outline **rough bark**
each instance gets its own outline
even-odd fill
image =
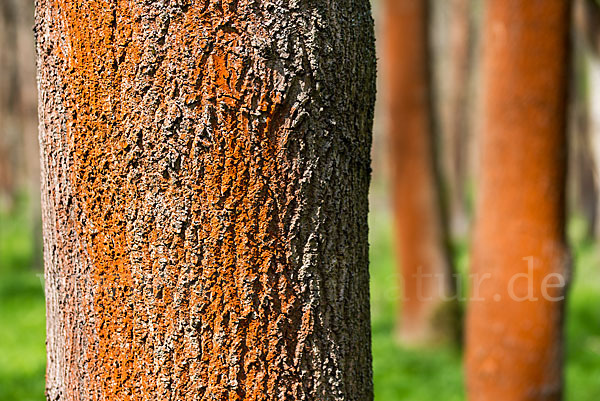
[[[367,200],[375,74],[374,42],[369,4],[366,0],[230,1],[166,1],[38,0],[36,22],[39,73],[48,337],[47,397],[54,400],[372,400],[368,279]]]
[[[469,400],[553,401],[562,399],[563,310],[566,285],[558,286],[561,276],[567,283],[569,274],[568,251],[565,242],[565,183],[567,150],[566,133],[570,7],[570,0],[525,1],[519,0],[490,0],[487,4],[484,39],[484,82],[485,87],[484,130],[481,139],[481,170],[472,258],[473,279],[467,319],[467,387]]]
[[[447,251],[438,184],[434,163],[430,97],[429,51],[427,30],[428,12],[427,1],[403,0],[386,0],[385,5],[385,63],[388,116],[388,133],[390,146],[391,174],[396,234],[396,241],[402,282],[403,296],[399,319],[398,336],[404,343],[424,343],[440,341],[455,336],[452,328],[456,323],[447,298],[453,294],[450,262]]]

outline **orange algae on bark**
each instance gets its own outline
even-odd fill
[[[368,2],[361,0],[326,2],[184,1],[87,1],[41,0],[37,7],[38,66],[39,70],[48,318],[48,368],[47,393],[49,400],[144,399],[287,400],[367,400],[372,398],[368,292],[367,201],[374,81],[373,32]]]
[[[469,400],[508,399],[518,401],[549,401],[562,399],[563,336],[562,332],[565,286],[557,287],[562,277],[567,283],[569,272],[564,230],[565,221],[566,121],[570,4],[569,0],[530,1],[508,0],[490,0],[487,6],[484,43],[485,115],[484,130],[481,140],[481,168],[471,272],[475,277],[467,317],[467,387]]]

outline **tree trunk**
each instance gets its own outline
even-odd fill
[[[20,142],[22,147],[19,151],[19,169],[21,173],[18,178],[19,182],[19,189],[26,190],[29,225],[33,247],[32,268],[41,269],[43,265],[42,256],[42,237],[40,200],[40,165],[38,133],[36,64],[35,41],[33,33],[35,0],[11,0],[15,5],[17,30],[15,37],[11,39],[15,44],[16,54],[13,62],[18,72],[18,96],[19,102],[15,107],[18,120]]]
[[[579,84],[572,82],[571,87],[572,98],[569,116],[569,156],[567,195],[568,213],[583,217],[587,223],[585,239],[593,240],[596,236],[596,226],[598,206],[598,196],[594,150],[591,143],[592,137],[591,126],[587,110],[588,106],[586,99],[586,95],[576,88]],[[571,80],[578,80],[584,76],[578,77],[572,75]]]
[[[17,107],[18,101],[18,69],[15,61],[18,56],[15,41],[17,31],[16,16],[16,11],[12,1],[3,0],[0,4],[0,50],[0,97],[0,211],[12,209],[18,190],[17,174],[18,170],[18,155],[21,148],[19,140]]]
[[[565,185],[567,148],[566,134],[570,0],[525,1],[519,0],[490,0],[487,4],[484,43],[485,116],[481,147],[481,171],[472,257],[472,284],[467,320],[467,388],[470,401],[504,399],[514,401],[553,401],[562,399],[563,320],[564,297],[569,273],[565,240]]]
[[[600,86],[600,8],[595,0],[577,0],[575,6],[574,19],[578,54],[577,74],[578,82],[574,105],[579,131],[577,144],[581,145],[576,148],[579,154],[577,159],[580,185],[578,196],[583,214],[589,224],[588,236],[597,238],[600,234],[600,205],[598,196],[600,184],[600,97],[597,90]]]
[[[593,135],[589,106],[587,84],[589,77],[588,58],[585,40],[576,30],[572,40],[572,62],[570,76],[569,134],[568,140],[569,144],[567,188],[567,201],[569,214],[581,215],[587,222],[586,239],[593,240],[596,236],[596,227],[598,203],[598,184],[597,186],[595,159],[592,144]],[[574,18],[574,24],[579,25],[578,18]]]
[[[39,75],[48,331],[47,395],[50,400],[372,400],[368,279],[367,200],[375,77],[374,39],[369,4],[366,0],[269,2],[239,1],[170,1],[38,0],[36,20]]]
[[[462,238],[467,235],[469,228],[469,218],[467,208],[468,154],[469,121],[468,116],[468,108],[470,85],[471,34],[470,13],[471,0],[445,0],[437,7],[444,7],[448,13],[446,26],[438,34],[446,43],[440,55],[444,60],[440,60],[439,73],[441,82],[440,95],[441,101],[440,110],[442,115],[440,128],[442,143],[442,152],[446,185],[448,193],[449,227],[453,236]]]
[[[40,254],[41,256],[41,213],[39,200],[40,196],[40,158],[38,134],[38,106],[36,72],[35,40],[33,31],[35,8],[35,0],[16,0],[20,4],[18,16],[19,20],[19,32],[17,36],[17,43],[18,55],[20,97],[21,101],[20,106],[21,123],[24,149],[22,153],[27,191],[30,195],[30,209],[33,228],[35,226],[34,233],[38,237]],[[40,257],[40,267],[42,266]]]
[[[435,342],[453,337],[455,333],[450,329],[456,322],[447,306],[451,304],[448,297],[453,294],[450,262],[447,251],[434,158],[431,119],[428,35],[427,30],[428,12],[427,1],[403,0],[387,0],[385,4],[386,9],[385,48],[387,103],[389,119],[388,124],[396,234],[402,280],[403,300],[399,318],[398,337],[407,344]]]
[[[586,80],[588,84],[587,99],[587,109],[589,129],[589,151],[593,160],[596,189],[600,186],[600,94],[597,92],[600,87],[600,8],[594,0],[579,0],[577,4],[576,21],[578,29],[586,44],[587,55],[586,62]],[[596,237],[600,236],[600,203],[596,203],[595,208],[595,221],[591,224],[595,229],[594,233]]]
[[[17,194],[27,194],[28,218],[30,218],[31,237],[34,244],[34,252],[33,267],[41,267],[41,214],[39,200],[40,179],[39,174],[39,157],[37,113],[37,86],[35,76],[35,51],[33,31],[34,0],[3,0],[0,4],[0,180],[0,210],[11,209],[17,199]]]
[[[597,186],[600,175],[600,94],[597,92],[600,87],[600,57],[596,54],[589,54],[587,58],[587,79],[589,86],[588,98],[587,98],[589,125],[589,151],[593,160],[593,168]],[[600,223],[600,203],[596,203],[595,208],[596,213],[593,215],[596,220],[591,224],[595,229],[595,236],[599,237]]]
[[[576,28],[579,34],[584,37],[591,52],[596,54],[600,54],[600,6],[596,0],[575,0],[575,18]]]

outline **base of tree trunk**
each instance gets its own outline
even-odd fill
[[[412,348],[422,348],[436,346],[448,345],[452,346],[460,344],[461,339],[462,313],[460,305],[455,299],[438,303],[426,314],[426,318],[420,325],[413,325],[403,324],[402,318],[400,317],[396,326],[394,336],[397,343],[402,346]]]

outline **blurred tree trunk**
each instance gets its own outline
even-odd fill
[[[17,194],[26,194],[28,216],[34,245],[34,267],[41,267],[41,216],[39,196],[40,179],[39,174],[39,157],[37,111],[37,86],[35,74],[35,48],[33,32],[34,12],[34,0],[4,0],[0,5],[0,121],[0,196],[9,207],[15,202]]]
[[[568,194],[568,203],[572,212],[577,215],[583,216],[587,223],[586,238],[591,239],[596,238],[598,203],[598,185],[596,177],[596,163],[592,143],[593,135],[590,117],[590,104],[589,100],[590,94],[588,89],[589,79],[589,58],[587,42],[583,34],[585,29],[579,16],[582,2],[578,1],[578,9],[575,13],[575,30],[572,42],[573,56],[570,82],[571,84],[571,96],[569,122],[569,149]]]
[[[588,142],[594,169],[596,182],[596,188],[598,188],[598,179],[600,172],[600,92],[600,58],[598,54],[590,53],[587,58],[587,79],[589,87],[587,99],[587,106],[589,130],[589,137]],[[596,229],[595,233],[597,237],[599,224],[598,220],[600,209],[600,203],[595,203],[596,213],[593,215],[596,219],[592,224]]]
[[[463,237],[469,232],[469,217],[467,207],[467,192],[469,152],[469,118],[468,111],[471,75],[470,70],[470,63],[473,44],[471,40],[471,23],[470,0],[445,0],[436,2],[436,7],[440,8],[442,13],[446,14],[445,23],[439,25],[437,34],[442,46],[438,51],[439,62],[437,62],[439,86],[438,100],[441,113],[441,123],[439,129],[441,133],[442,144],[441,149],[449,208],[449,228],[454,237]]]
[[[37,89],[36,70],[35,40],[33,31],[35,0],[10,0],[15,3],[17,31],[14,39],[16,51],[14,62],[18,71],[17,83],[19,100],[17,113],[20,139],[22,146],[19,153],[19,169],[21,173],[19,177],[20,189],[26,191],[28,211],[29,225],[33,247],[32,268],[42,268],[42,242],[41,212],[40,195],[40,160],[38,130]]]
[[[450,226],[455,236],[464,236],[468,233],[469,219],[467,209],[466,190],[467,178],[468,122],[468,109],[470,53],[471,48],[470,39],[470,14],[469,10],[470,0],[451,0],[450,36],[451,40],[450,52],[451,56],[450,85],[448,112],[446,116],[447,144],[451,159],[448,172],[450,177]]]
[[[578,86],[575,82],[572,86],[573,99],[571,105],[569,135],[569,158],[568,199],[569,209],[573,214],[584,217],[587,227],[585,235],[587,239],[596,239],[598,204],[598,188],[596,176],[596,165],[592,143],[592,134],[587,102],[585,93],[581,93],[580,89],[574,88]]]
[[[424,0],[385,0],[385,50],[384,61],[385,65],[391,169],[397,248],[402,279],[403,297],[399,320],[398,333],[400,340],[406,343],[428,343],[455,338],[458,321],[451,306],[456,304],[448,299],[454,294],[451,264],[448,253],[435,165],[433,137],[432,133],[431,80],[429,68],[428,21],[428,2]]]
[[[484,43],[485,116],[481,147],[481,168],[472,258],[472,283],[467,319],[467,348],[466,352],[467,388],[470,401],[484,401],[504,399],[514,401],[557,401],[562,399],[563,336],[562,331],[565,285],[559,285],[561,280],[568,281],[569,269],[565,239],[565,186],[567,147],[566,138],[570,19],[570,0],[525,1],[519,0],[489,0],[487,4]]]
[[[586,161],[591,160],[594,179],[594,187],[595,199],[588,200],[591,189],[580,194],[585,207],[584,213],[596,238],[600,237],[600,203],[597,195],[600,191],[600,6],[593,0],[578,0],[575,15],[576,32],[583,49],[581,58],[583,66],[582,71],[584,83],[578,87],[579,91],[576,99],[581,99],[579,107],[582,121],[579,126],[585,124],[584,141]],[[593,211],[589,211],[589,202],[595,200]]]
[[[585,38],[590,51],[597,54],[600,54],[600,6],[596,0],[578,0],[576,3],[575,17],[576,25],[579,34]]]
[[[368,0],[302,0],[285,5],[255,1],[157,2],[121,0],[52,1],[38,0],[36,16],[39,72],[48,330],[47,396],[49,400],[372,400],[367,225],[370,149],[375,83],[375,58],[372,22]]]
[[[16,106],[24,150],[21,155],[23,175],[24,185],[34,198],[37,209],[39,209],[40,163],[38,129],[38,124],[36,66],[35,41],[33,30],[34,18],[35,0],[11,0],[15,3],[17,31],[14,39],[16,52],[14,61],[18,69],[17,80],[19,101]],[[35,214],[39,216],[39,211]]]
[[[17,57],[17,50],[15,44],[15,38],[17,33],[16,16],[16,11],[12,1],[2,0],[0,4],[0,209],[11,210],[17,194],[18,184],[17,180],[18,162],[18,154],[20,149],[17,108],[19,91],[18,86],[18,67],[15,61]]]

